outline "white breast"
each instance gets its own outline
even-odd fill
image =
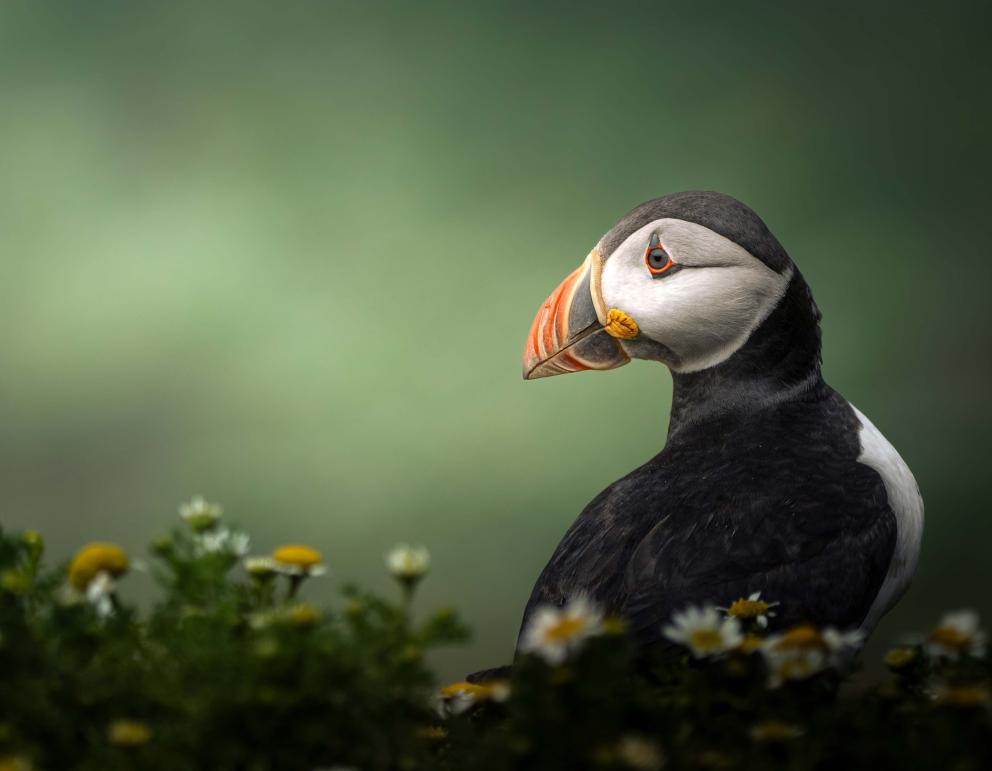
[[[898,600],[907,589],[917,566],[923,529],[924,509],[918,486],[909,468],[894,448],[864,414],[851,405],[861,424],[859,435],[861,450],[858,461],[874,469],[883,481],[889,504],[897,521],[897,539],[893,555],[882,586],[862,625],[862,632],[870,633],[880,619]]]

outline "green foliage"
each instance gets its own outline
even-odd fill
[[[887,654],[892,676],[875,687],[844,685],[852,663],[840,653],[855,641],[832,631],[804,627],[766,636],[762,616],[774,607],[752,597],[719,612],[713,607],[676,618],[665,634],[683,644],[648,657],[629,640],[619,619],[603,618],[591,603],[581,602],[538,614],[509,679],[453,684],[440,690],[424,658],[431,649],[465,640],[468,633],[452,611],[441,610],[415,624],[410,609],[416,585],[430,565],[426,551],[402,547],[386,563],[399,583],[397,602],[346,587],[336,608],[318,609],[297,599],[300,585],[320,574],[319,555],[306,547],[287,547],[272,557],[244,560],[246,538],[218,522],[194,518],[151,545],[151,571],[162,588],[161,599],[145,611],[121,602],[114,590],[128,559],[111,544],[85,546],[70,565],[44,566],[42,538],[33,532],[0,534],[0,769],[140,769],[283,770],[332,768],[472,771],[697,768],[701,769],[988,768],[990,763],[990,670],[975,617],[951,613],[933,632]]]
[[[43,769],[306,769],[334,763],[373,769],[429,767],[432,745],[422,732],[436,719],[430,700],[435,683],[423,659],[433,647],[463,640],[467,633],[452,612],[440,611],[421,624],[413,624],[406,606],[346,588],[340,610],[319,610],[287,596],[300,579],[272,571],[261,577],[233,579],[239,555],[224,549],[202,551],[203,535],[179,528],[172,535],[153,544],[154,574],[164,589],[164,599],[145,615],[115,599],[105,614],[96,599],[64,585],[65,567],[46,572],[40,568],[41,541],[0,535],[0,636],[0,756],[22,757]]]

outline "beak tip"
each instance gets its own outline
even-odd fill
[[[531,379],[531,375],[539,364],[539,360],[530,353],[530,345],[528,342],[528,348],[525,353],[522,362],[521,373],[524,381]]]
[[[541,361],[525,360],[522,369],[522,378],[524,381],[528,381],[536,379],[540,377]]]

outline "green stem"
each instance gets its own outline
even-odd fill
[[[306,576],[302,575],[293,575],[289,577],[289,587],[287,597],[287,599],[294,599],[300,586]]]

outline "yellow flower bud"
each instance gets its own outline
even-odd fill
[[[912,648],[900,647],[889,650],[884,657],[884,662],[890,669],[895,671],[903,669],[910,665],[917,657],[917,652]]]
[[[30,590],[32,582],[29,576],[17,570],[5,570],[0,575],[0,588],[14,594],[25,594]]]
[[[325,569],[321,564],[322,556],[320,552],[306,545],[283,545],[273,550],[272,557],[278,570],[294,575],[302,576],[321,575]]]
[[[70,583],[75,589],[83,591],[98,574],[104,571],[115,578],[126,573],[129,567],[129,560],[125,552],[115,544],[107,543],[92,543],[83,547],[75,556],[69,566],[68,574]]]
[[[152,738],[152,731],[145,722],[127,719],[119,719],[109,723],[107,734],[108,741],[112,744],[119,746],[133,747],[145,744]]]
[[[287,609],[285,613],[285,618],[291,623],[297,626],[311,626],[317,623],[321,617],[321,612],[316,608],[303,602]]]
[[[40,551],[44,545],[44,541],[41,535],[37,531],[29,529],[22,532],[21,535],[21,541],[31,549]]]

